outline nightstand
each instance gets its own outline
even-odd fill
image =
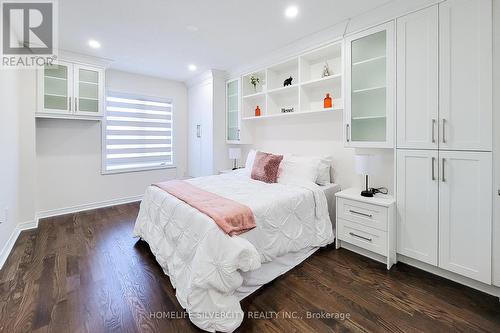
[[[360,195],[361,190],[356,188],[350,188],[336,193],[336,249],[342,247],[349,249],[378,261],[386,263],[388,271],[396,261],[396,248],[395,199],[391,196],[387,195],[377,194],[373,197],[364,197]]]

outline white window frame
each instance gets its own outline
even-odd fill
[[[116,92],[117,91],[106,91],[104,102],[104,115],[101,121],[101,175],[108,175],[125,173],[149,171],[155,170],[172,169],[176,169],[176,159],[174,138],[175,136],[175,104],[173,98],[157,97],[140,94]],[[172,151],[171,160],[172,158],[171,164],[161,166],[143,167],[132,168],[113,170],[107,170],[106,166],[107,156],[106,157],[107,152],[106,148],[107,142],[106,136],[107,114],[107,97],[112,94],[114,97],[118,97],[132,99],[143,99],[145,100],[163,103],[170,103],[172,112],[171,123],[171,153]]]

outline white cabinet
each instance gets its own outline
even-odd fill
[[[438,147],[438,10],[437,5],[399,18],[397,22],[397,143],[397,148],[432,149]]]
[[[438,152],[430,150],[397,150],[397,230],[398,236],[397,247],[398,253],[434,265],[438,265]]]
[[[445,149],[492,151],[492,5],[491,0],[449,0],[439,4],[440,74],[439,94],[440,98],[440,147]]]
[[[346,37],[346,92],[345,137],[346,145],[352,147],[393,148],[395,87],[394,52],[394,24],[392,22]]]
[[[104,70],[103,68],[65,61],[59,61],[58,65],[48,66],[38,70],[37,103],[38,105],[36,115],[37,117],[60,118],[90,119],[98,119],[103,116],[104,104]]]
[[[492,154],[488,152],[475,152],[420,150],[401,150],[397,151],[398,253],[485,283],[491,283],[491,261],[492,203],[491,197],[492,189]]]
[[[439,266],[443,268],[485,283],[491,283],[491,245],[492,223],[492,153],[482,152],[471,152],[439,151],[440,167],[439,200]]]
[[[241,111],[240,94],[240,79],[234,79],[226,82],[226,139],[228,143],[239,143],[240,139],[241,132],[240,130],[241,118],[240,109]]]
[[[360,195],[361,190],[356,188],[350,188],[336,193],[336,218],[337,222],[336,233],[336,248],[345,247],[347,243],[362,249],[363,253],[373,258],[385,262],[388,270],[396,261],[395,206],[395,201],[393,197],[386,195],[377,194],[376,196],[368,198]]]

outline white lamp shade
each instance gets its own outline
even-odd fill
[[[381,160],[378,156],[365,154],[355,155],[355,163],[356,173],[362,175],[367,175],[371,176],[379,172],[381,167]]]
[[[240,159],[241,157],[241,148],[229,148],[229,159]]]

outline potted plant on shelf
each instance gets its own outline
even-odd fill
[[[254,74],[253,73],[250,77],[250,82],[254,87],[254,91],[257,92],[257,84],[261,83],[260,82],[260,78]]]

